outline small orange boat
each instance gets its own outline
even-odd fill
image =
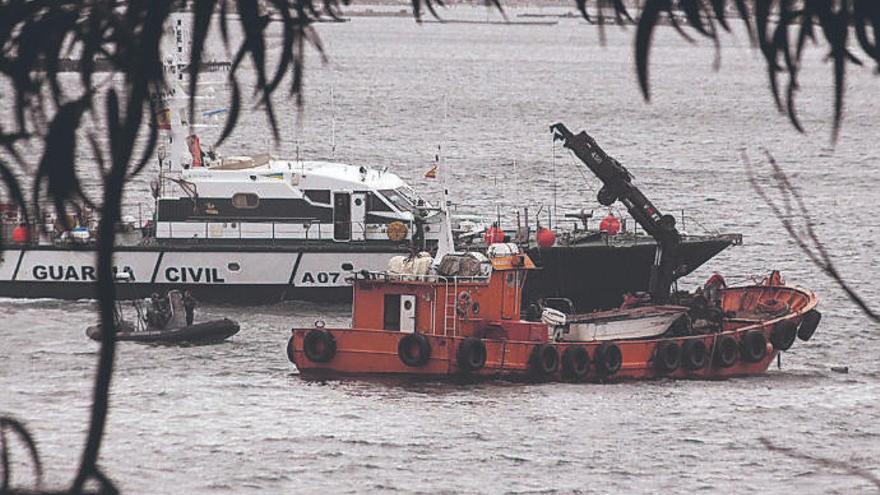
[[[742,287],[722,288],[715,283],[704,295],[682,297],[687,305],[647,305],[583,315],[570,315],[546,309],[540,322],[520,320],[520,295],[527,272],[535,267],[527,255],[518,252],[515,245],[494,245],[488,258],[469,254],[480,268],[467,275],[421,275],[362,272],[354,281],[353,328],[294,328],[288,346],[288,356],[302,374],[407,374],[411,375],[497,377],[576,381],[607,381],[664,377],[705,379],[764,373],[778,353],[791,347],[797,338],[809,340],[820,321],[815,294],[805,289],[783,284],[777,272],[760,284]]]

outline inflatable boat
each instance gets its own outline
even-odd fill
[[[137,314],[134,321],[124,320],[122,308],[117,305],[116,312],[117,340],[124,341],[163,343],[201,343],[222,341],[236,334],[240,328],[238,323],[226,318],[187,325],[182,294],[176,290],[171,290],[165,297],[154,302],[161,308],[144,308],[140,301],[131,302]],[[86,335],[93,340],[99,341],[103,339],[102,325],[98,324],[86,328]]]
[[[117,332],[117,340],[124,341],[166,343],[194,343],[217,342],[224,340],[239,332],[240,327],[237,322],[225,318],[218,320],[213,320],[182,327],[158,330],[154,329],[136,330],[130,325],[121,325]],[[87,328],[86,335],[93,340],[101,341],[103,337],[101,325],[95,325]]]

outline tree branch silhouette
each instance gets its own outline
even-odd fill
[[[0,479],[0,493],[7,493],[10,489],[11,467],[8,433],[14,433],[26,445],[31,461],[34,466],[36,487],[39,491],[42,481],[42,466],[36,443],[34,439],[23,424],[11,417],[0,417],[0,466],[2,466],[2,479]]]
[[[762,437],[758,439],[769,451],[779,453],[794,459],[805,460],[815,464],[826,468],[840,470],[859,477],[871,483],[880,491],[880,477],[868,470],[854,466],[849,463],[806,454],[790,448],[778,446],[765,437]]]
[[[813,264],[819,268],[841,288],[852,302],[856,304],[867,317],[876,322],[880,322],[880,314],[869,306],[864,300],[846,281],[840,274],[826,248],[814,230],[815,223],[803,199],[801,192],[790,180],[780,165],[768,151],[763,150],[773,172],[776,190],[780,199],[775,200],[761,183],[746,152],[742,151],[742,158],[749,182],[757,194],[771,210],[774,215],[782,224],[789,236]],[[798,225],[802,226],[804,233],[797,229]],[[776,201],[782,201],[782,206]]]

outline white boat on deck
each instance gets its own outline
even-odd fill
[[[576,315],[568,315],[552,308],[544,309],[541,320],[549,325],[552,338],[558,341],[570,341],[585,342],[636,339],[642,339],[661,336],[669,330],[672,325],[689,311],[686,307],[670,305],[656,305],[628,309],[607,311]]]

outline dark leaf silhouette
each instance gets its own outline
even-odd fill
[[[711,39],[718,47],[720,30],[715,27],[716,21],[725,32],[729,27],[724,14],[729,6],[733,8],[764,56],[770,89],[779,110],[787,113],[791,122],[797,129],[802,130],[796,111],[796,92],[798,88],[798,77],[805,41],[815,38],[814,24],[820,26],[824,41],[828,46],[834,80],[832,141],[837,141],[843,116],[846,64],[851,63],[861,65],[858,57],[848,50],[850,27],[854,27],[859,48],[873,62],[880,73],[880,50],[877,45],[880,34],[880,3],[869,0],[854,0],[839,2],[824,0],[804,0],[798,3],[787,0],[678,0],[645,0],[637,28],[635,50],[638,80],[645,99],[650,100],[649,74],[649,49],[653,31],[662,19],[661,14],[667,14],[673,26],[677,27],[676,16],[682,13],[688,26],[702,36]],[[788,81],[783,101],[778,80],[780,72],[788,73]],[[797,43],[790,43],[789,33],[793,28]],[[577,5],[585,14],[586,2]],[[681,35],[690,38],[682,30]]]
[[[45,180],[48,196],[53,200],[58,217],[66,224],[67,219],[65,203],[79,199],[85,201],[88,205],[94,206],[84,194],[75,170],[74,160],[76,155],[77,141],[76,131],[79,127],[81,119],[87,107],[87,102],[81,99],[62,105],[50,125],[45,139],[46,143],[36,176],[33,205],[34,211],[39,212],[39,200],[41,196],[41,186]]]
[[[10,489],[10,483],[11,473],[10,468],[9,439],[8,434],[12,433],[24,443],[34,467],[37,488],[39,488],[42,482],[42,466],[38,452],[36,442],[23,424],[11,417],[0,417],[0,469],[2,469],[2,480],[0,480],[0,493],[7,493]]]

